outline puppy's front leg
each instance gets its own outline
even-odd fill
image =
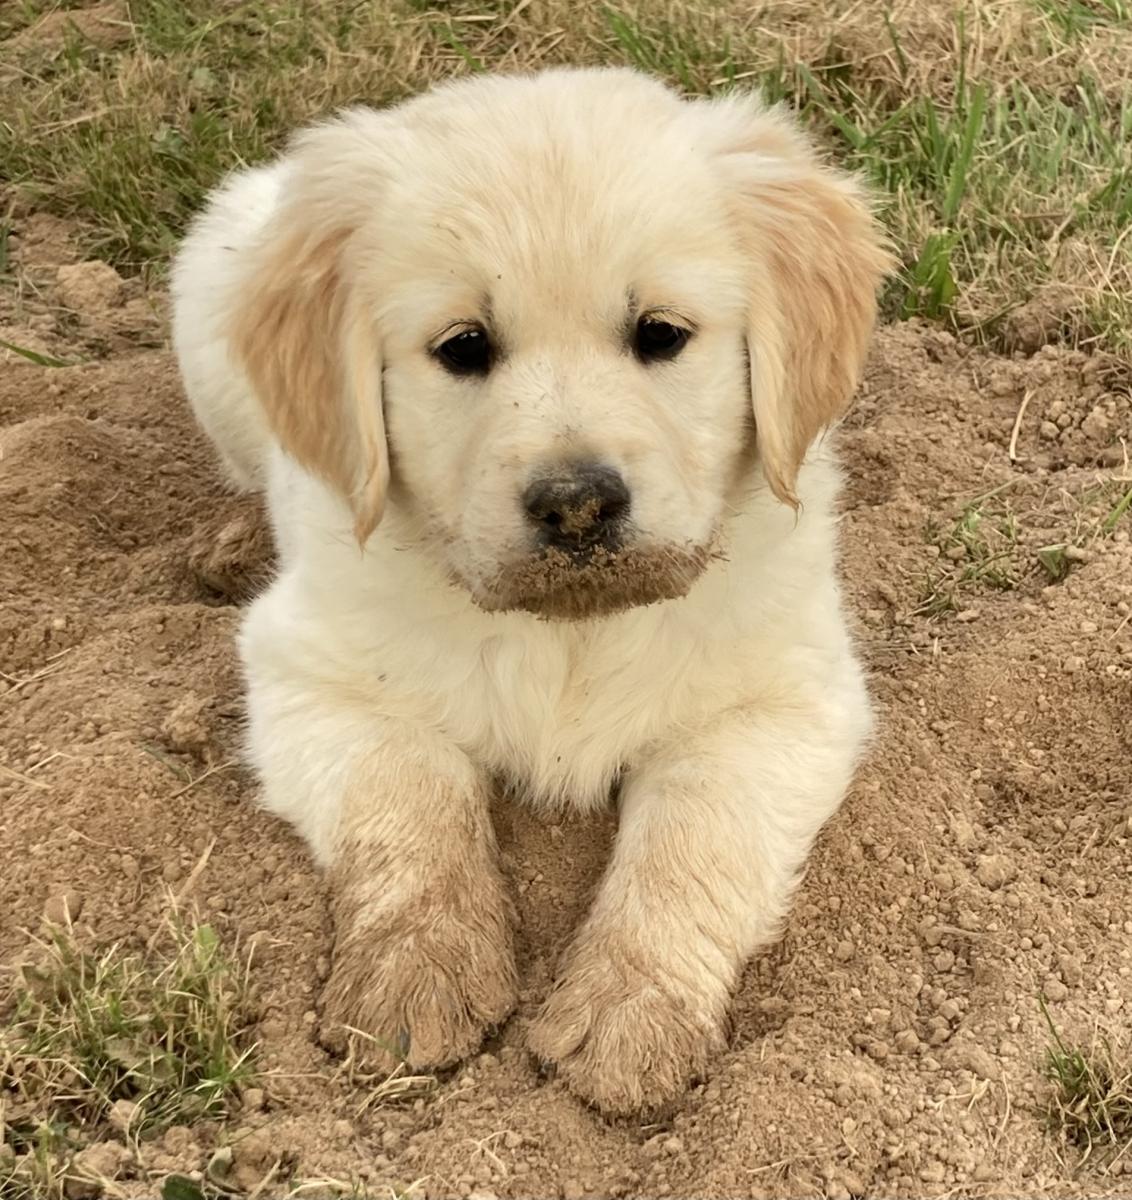
[[[623,793],[621,823],[613,859],[593,909],[567,953],[557,983],[528,1036],[534,1053],[555,1064],[574,1091],[612,1114],[653,1108],[675,1097],[724,1044],[728,1002],[742,965],[755,948],[774,936],[815,835],[843,797],[868,721],[867,701],[855,681],[834,703],[793,710],[724,715],[717,730],[664,747],[629,775]]]
[[[368,753],[348,780],[330,874],[336,933],[332,973],[323,998],[325,1033],[335,1045],[335,1029],[357,1028],[413,1067],[446,1066],[476,1050],[487,1028],[506,1018],[515,1001],[516,986],[511,943],[511,908],[498,867],[486,787],[457,749],[423,745],[410,729],[398,729],[392,741]]]
[[[253,671],[251,678],[251,748],[265,785],[265,805],[294,822],[328,871],[336,934],[331,974],[323,996],[323,1038],[338,1049],[352,1028],[374,1039],[360,1046],[367,1058],[389,1067],[403,1057],[415,1068],[447,1065],[475,1050],[488,1027],[504,1019],[514,1005],[516,985],[511,942],[512,910],[498,866],[485,779],[462,751],[431,729],[373,713],[347,689],[288,676],[272,679]]]

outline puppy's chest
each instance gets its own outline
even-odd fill
[[[673,662],[632,655],[606,643],[572,644],[560,641],[544,646],[499,641],[482,646],[478,669],[469,680],[471,712],[477,714],[467,747],[484,765],[515,782],[518,791],[534,801],[588,807],[604,803],[617,776],[646,742],[662,735],[682,708],[687,687]]]

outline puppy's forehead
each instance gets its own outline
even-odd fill
[[[576,73],[556,86],[535,86],[533,81],[501,80],[484,89],[444,90],[408,114],[400,161],[393,167],[385,224],[398,232],[386,247],[396,275],[431,278],[433,287],[491,299],[498,317],[512,303],[571,309],[600,302],[623,309],[629,291],[646,304],[672,302],[675,292],[722,285],[708,278],[714,263],[725,276],[731,237],[718,180],[695,137],[695,124],[685,119],[686,106],[664,88],[644,79]]]

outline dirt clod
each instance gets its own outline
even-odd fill
[[[72,889],[67,889],[50,897],[44,905],[43,914],[45,921],[49,924],[65,928],[79,918],[83,908],[83,898],[80,893]]]
[[[190,692],[178,701],[162,722],[162,732],[169,748],[176,752],[201,755],[208,743],[209,727],[204,718],[209,705],[209,700]]]
[[[979,856],[976,872],[976,876],[982,885],[993,890],[1000,888],[1014,879],[1017,873],[1017,869],[1010,857],[1004,854],[988,854]]]
[[[67,1200],[85,1200],[103,1195],[107,1184],[111,1184],[131,1160],[132,1156],[128,1148],[120,1143],[111,1141],[92,1143],[75,1154],[64,1187]]]
[[[93,317],[103,317],[106,310],[116,308],[122,300],[125,285],[123,279],[112,266],[98,259],[60,266],[57,271],[57,294],[65,306],[80,314]]]

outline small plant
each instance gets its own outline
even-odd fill
[[[158,958],[129,953],[118,947],[96,954],[78,948],[65,932],[56,933],[40,963],[23,968],[8,996],[0,1039],[0,1189],[4,1196],[54,1196],[69,1157],[121,1100],[130,1103],[129,1131],[132,1135],[178,1123],[226,1116],[229,1097],[253,1075],[247,971],[224,955],[215,931],[208,925],[190,926],[170,921],[171,949]]]
[[[1051,1040],[1046,1052],[1045,1074],[1053,1085],[1050,1118],[1063,1129],[1068,1139],[1088,1154],[1098,1147],[1108,1147],[1120,1151],[1132,1146],[1132,1060],[1127,1059],[1127,1047],[1117,1047],[1107,1038],[1097,1035],[1088,1048],[1067,1045],[1057,1030],[1043,1000],[1041,1007],[1049,1028]]]

